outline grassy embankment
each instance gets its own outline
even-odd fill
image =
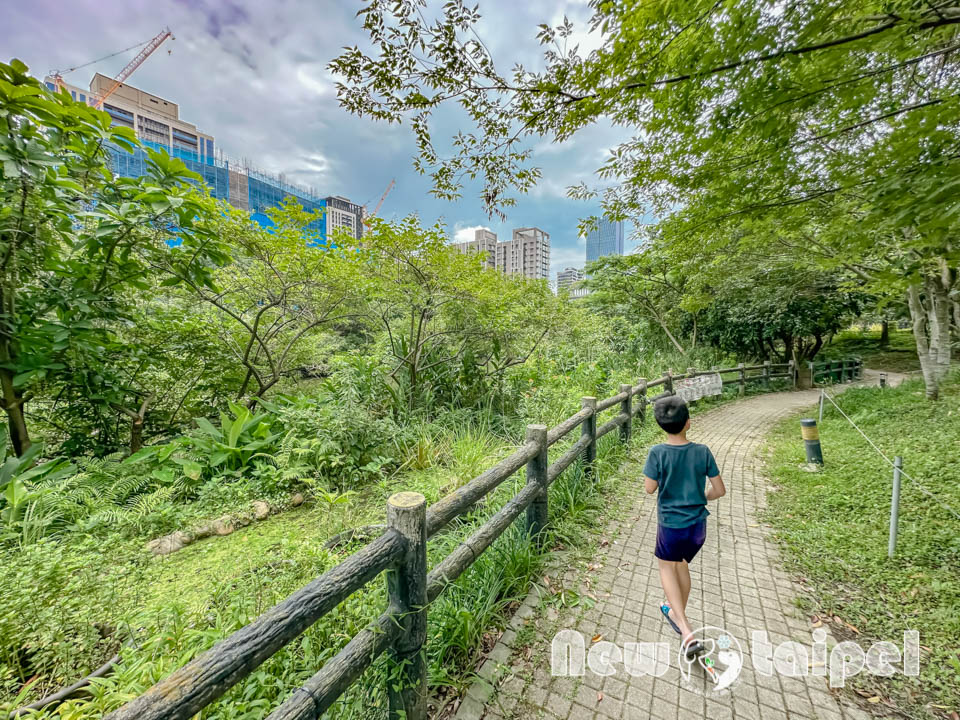
[[[889,332],[889,344],[880,346],[880,330],[878,324],[865,332],[859,329],[850,329],[836,335],[823,350],[817,359],[830,359],[856,355],[861,357],[867,367],[895,372],[905,373],[919,371],[920,367],[913,335],[910,330],[898,330],[895,326],[891,326]]]
[[[780,538],[789,565],[800,577],[807,592],[802,604],[812,617],[829,624],[837,638],[857,640],[865,649],[878,640],[889,640],[902,647],[904,629],[918,629],[922,651],[920,676],[882,678],[863,673],[848,683],[867,705],[896,707],[911,717],[956,717],[960,702],[960,520],[944,506],[960,510],[960,380],[956,373],[935,404],[924,399],[921,381],[911,379],[896,389],[854,388],[838,396],[837,403],[888,456],[903,455],[904,469],[920,483],[903,478],[897,551],[893,560],[886,556],[893,470],[834,408],[826,409],[820,432],[826,464],[821,473],[812,475],[799,469],[805,455],[796,417],[780,422],[770,441],[770,470],[777,491],[771,493],[767,516]],[[921,492],[919,484],[928,489],[936,500]]]

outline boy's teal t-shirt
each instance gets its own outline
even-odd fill
[[[644,475],[658,482],[658,511],[660,524],[665,527],[676,528],[688,527],[706,518],[709,514],[706,505],[706,479],[720,474],[717,464],[708,446],[691,442],[684,445],[659,444],[650,448],[644,468]]]

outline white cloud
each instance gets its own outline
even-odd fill
[[[459,223],[455,225],[454,242],[465,242],[475,240],[475,231],[481,229],[491,230],[490,226],[480,225],[463,227]]]

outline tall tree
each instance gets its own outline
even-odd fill
[[[108,164],[107,144],[131,151],[138,145],[131,130],[111,127],[109,115],[72,100],[66,92],[53,94],[27,72],[26,65],[16,60],[0,66],[0,376],[0,386],[12,444],[18,455],[29,449],[30,440],[25,411],[31,384],[68,370],[63,356],[70,348],[87,347],[93,357],[108,337],[110,324],[123,314],[128,289],[148,287],[145,277],[160,256],[200,283],[209,282],[208,262],[221,258],[223,249],[199,236],[195,225],[202,208],[191,183],[200,178],[164,154],[149,152],[148,172],[141,178],[115,178]]]
[[[539,177],[524,143],[528,135],[564,140],[602,118],[636,130],[635,136],[614,149],[597,172],[613,185],[600,193],[606,212],[615,217],[638,217],[649,212],[678,221],[659,234],[664,244],[692,243],[720,254],[741,242],[744,228],[794,211],[804,214],[803,226],[816,227],[817,259],[829,266],[842,258],[871,282],[896,282],[910,305],[929,397],[934,397],[950,360],[949,322],[960,315],[956,302],[958,248],[954,238],[960,205],[957,111],[960,107],[960,79],[955,60],[960,9],[949,2],[900,0],[878,4],[869,0],[688,2],[593,0],[591,30],[599,35],[600,48],[587,54],[567,45],[575,29],[566,20],[558,27],[541,26],[537,38],[544,47],[542,69],[501,73],[476,31],[480,12],[457,0],[445,3],[439,18],[430,21],[424,0],[371,0],[360,13],[375,50],[347,49],[330,66],[343,79],[338,88],[341,104],[350,111],[390,122],[409,119],[419,145],[418,167],[432,175],[438,195],[457,198],[467,178],[483,179],[482,200],[491,213],[510,205],[508,189],[528,190]],[[456,103],[467,111],[475,127],[457,134],[446,157],[431,134],[432,113],[443,105]],[[597,195],[585,185],[571,190],[575,198]]]
[[[189,268],[170,260],[159,263],[158,268],[168,276],[166,284],[178,284],[213,309],[221,321],[221,336],[244,373],[236,397],[251,401],[264,396],[296,367],[304,347],[318,329],[331,326],[355,314],[347,301],[354,296],[353,289],[338,271],[341,266],[337,261],[342,252],[329,246],[316,228],[320,215],[306,211],[291,198],[265,212],[272,224],[262,228],[247,213],[210,198],[205,198],[205,210],[201,224],[205,233],[219,242],[232,245],[233,261],[215,272],[208,283],[198,281]]]

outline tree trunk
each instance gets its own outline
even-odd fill
[[[889,344],[889,322],[885,317],[881,323],[881,333],[879,343],[880,347],[887,347]]]
[[[22,393],[13,386],[13,373],[8,369],[0,367],[0,386],[2,386],[2,396],[4,409],[7,414],[9,435],[15,454],[19,457],[30,448],[31,444],[23,410],[23,400]]]
[[[141,449],[143,444],[142,438],[143,430],[143,417],[136,417],[131,422],[131,432],[129,449],[131,456]]]
[[[922,374],[924,379],[927,399],[938,400],[940,384],[949,372],[951,358],[950,327],[950,305],[949,288],[944,283],[944,277],[928,276],[908,286],[907,297]]]

